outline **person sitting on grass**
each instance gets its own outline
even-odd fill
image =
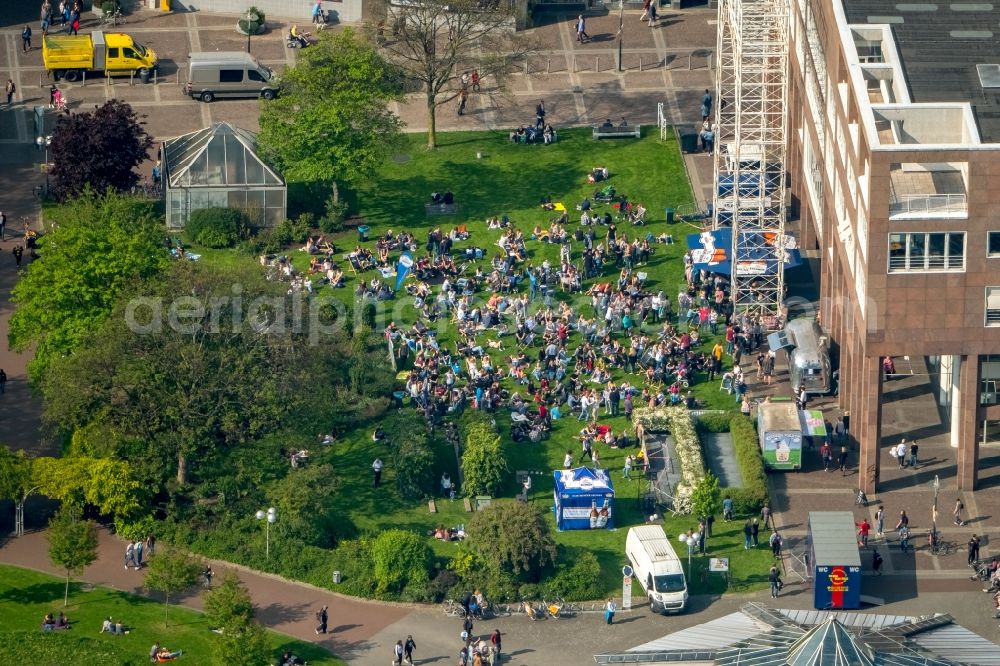
[[[161,646],[155,653],[155,661],[160,662],[164,662],[172,660],[182,656],[183,652],[179,650],[177,651],[172,651],[165,647]]]
[[[43,617],[42,628],[43,631],[51,631],[55,629],[56,623],[52,613],[48,613]]]

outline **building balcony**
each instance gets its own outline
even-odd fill
[[[890,181],[891,185],[889,209],[889,219],[894,220],[921,219],[963,219],[968,217],[968,205],[964,174],[961,165],[943,164],[894,164],[890,171]]]

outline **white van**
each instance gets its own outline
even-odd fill
[[[674,550],[662,527],[657,525],[646,525],[629,529],[626,541],[626,553],[636,577],[646,592],[651,610],[655,612],[681,612],[685,609],[688,597],[686,579],[682,564]]]
[[[189,80],[185,88],[185,94],[207,103],[219,98],[260,97],[269,100],[279,95],[280,84],[278,78],[272,70],[258,62],[253,56],[244,52],[206,52],[190,54]]]

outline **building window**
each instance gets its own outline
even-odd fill
[[[985,325],[991,327],[1000,326],[1000,287],[986,287],[985,292]]]
[[[990,231],[988,234],[988,256],[993,257],[1000,257],[1000,231]]]
[[[922,271],[963,271],[965,266],[965,232],[936,232],[934,233],[889,233],[889,272]]]

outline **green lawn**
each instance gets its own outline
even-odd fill
[[[149,663],[149,650],[155,641],[184,653],[177,663],[197,665],[216,664],[211,644],[214,637],[202,615],[185,609],[170,608],[170,627],[164,627],[164,609],[161,603],[105,588],[89,588],[85,591],[75,582],[71,587],[68,609],[63,609],[64,581],[55,577],[15,567],[0,565],[0,664],[30,664],[34,666],[64,666],[68,664],[114,664],[123,666]],[[269,632],[275,662],[284,650],[290,650],[313,664],[339,665],[344,663],[321,648],[280,634]],[[70,630],[41,632],[41,621],[47,612],[56,615],[63,610],[73,625]],[[120,620],[130,629],[130,634],[119,636],[99,633],[103,619],[109,615]]]
[[[682,259],[686,235],[697,230],[683,223],[666,224],[665,208],[689,207],[693,200],[680,151],[672,137],[663,143],[651,132],[639,140],[594,142],[588,129],[564,130],[555,146],[509,144],[506,132],[441,133],[437,151],[427,152],[420,136],[408,137],[408,145],[388,162],[376,182],[357,193],[357,205],[372,238],[388,231],[410,230],[422,244],[435,226],[446,232],[456,225],[466,224],[472,235],[468,242],[456,244],[456,250],[472,245],[486,249],[488,259],[494,255],[499,232],[487,230],[485,219],[505,214],[528,236],[536,223],[546,227],[555,214],[538,206],[543,195],[565,204],[570,213],[569,231],[575,230],[579,217],[574,206],[596,188],[586,181],[592,167],[607,166],[616,189],[648,209],[646,226],[619,225],[619,235],[673,234],[674,245],[658,244],[646,270],[650,289],[663,291],[674,301],[684,282]],[[332,463],[342,484],[338,512],[360,532],[396,527],[424,532],[439,524],[458,525],[468,518],[461,502],[439,501],[437,516],[429,513],[425,502],[405,502],[394,493],[392,467],[387,465],[382,489],[372,490],[370,464],[376,455],[388,460],[388,451],[370,441],[372,424],[361,424],[330,449],[313,453],[318,460]],[[560,532],[556,538],[569,558],[580,549],[594,550],[602,565],[602,583],[594,598],[619,589],[626,527],[644,522],[637,503],[645,482],[623,480],[621,473],[626,452],[600,446],[601,466],[612,470],[617,493],[617,531]],[[552,506],[552,469],[560,469],[567,448],[580,460],[579,423],[572,417],[555,422],[550,438],[541,444],[508,442],[511,475],[504,494],[511,498],[517,490],[513,471],[538,469],[531,500],[546,511]],[[709,549],[712,555],[731,556],[736,584],[758,586],[764,583],[770,559],[762,552],[744,552],[738,525],[727,531],[720,520]],[[732,397],[718,390],[718,381],[702,380],[691,387],[696,397],[705,407],[730,410],[736,407]],[[424,207],[434,192],[454,191],[459,215],[427,218]],[[546,258],[558,266],[558,245],[528,240],[529,262],[536,266]],[[437,475],[446,470],[457,480],[456,461],[449,444],[436,443]],[[353,308],[355,280],[375,277],[373,270],[359,277],[349,274],[345,288],[334,290],[324,286],[319,293],[335,295]],[[255,260],[230,253],[207,252],[205,261],[245,262],[247,270],[260,270]],[[698,524],[687,517],[666,519],[665,530],[674,536]],[[350,229],[332,238],[345,253],[359,244],[356,231]],[[455,545],[430,540],[442,564]],[[623,417],[599,419],[617,432],[631,427]],[[616,281],[618,270],[608,265],[603,275],[584,284]],[[501,433],[506,438],[510,421],[505,409],[495,415]],[[299,270],[308,267],[309,256],[296,250],[289,253]],[[443,346],[454,342],[454,329],[439,331],[438,339]],[[403,308],[397,324],[408,325],[414,316],[413,308]],[[490,354],[501,368],[509,351]],[[587,299],[575,306],[592,316]],[[723,585],[713,579],[708,591],[720,592]],[[580,259],[580,243],[574,243],[574,260]],[[604,237],[605,227],[597,227],[598,240]],[[623,372],[615,371],[615,382],[624,378]],[[711,349],[712,340],[705,340],[704,349]],[[568,295],[557,293],[556,299],[569,299]],[[693,591],[698,592],[699,580],[694,580]],[[638,375],[631,382],[642,385]]]

